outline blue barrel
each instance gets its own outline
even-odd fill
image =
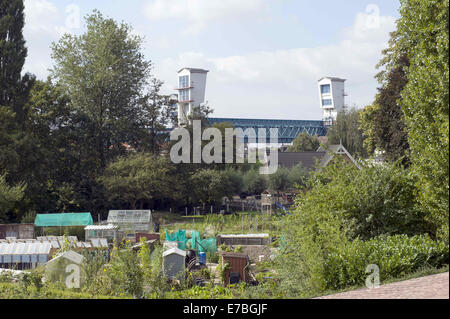
[[[199,264],[201,265],[205,265],[206,263],[206,253],[204,252],[200,252],[199,255]]]

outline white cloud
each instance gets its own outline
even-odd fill
[[[56,41],[65,33],[69,33],[74,30],[66,26],[66,13],[61,13],[59,9],[51,2],[47,0],[24,0],[24,8],[25,18],[24,35],[28,49],[28,56],[24,67],[24,71],[33,73],[41,79],[45,79],[48,74],[48,69],[51,65],[51,51],[50,46],[51,42]]]
[[[68,30],[63,25],[59,23],[62,17],[62,16],[57,7],[52,3],[46,0],[25,0],[24,4],[26,9],[24,9],[26,25],[25,26],[24,31],[29,34],[37,34],[50,36],[54,36],[61,35]]]
[[[218,57],[209,57],[197,52],[189,52],[181,54],[175,59],[165,59],[155,67],[156,75],[167,82],[165,89],[171,93],[176,85],[176,70],[185,66],[205,68],[209,69],[206,96],[209,103],[215,111],[214,116],[241,117],[291,118],[302,119],[321,119],[317,89],[317,80],[324,76],[337,76],[347,79],[346,90],[349,95],[346,102],[349,106],[363,106],[371,102],[376,92],[375,67],[381,56],[381,50],[386,47],[390,32],[395,29],[395,18],[381,15],[377,27],[366,23],[368,18],[373,18],[367,13],[358,13],[352,27],[343,30],[341,40],[336,44],[310,48],[300,48],[272,51],[262,51],[241,55]]]
[[[186,20],[190,23],[182,32],[186,34],[194,34],[199,32],[206,28],[208,24],[220,21],[233,21],[244,17],[255,16],[264,17],[264,14],[268,12],[268,3],[264,0],[151,0],[145,7],[145,13],[148,18],[152,20],[177,19]]]

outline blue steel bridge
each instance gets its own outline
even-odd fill
[[[324,122],[320,120],[285,120],[263,119],[221,118],[209,118],[208,120],[211,125],[218,123],[231,123],[234,128],[240,128],[244,131],[249,128],[253,128],[257,134],[259,128],[265,129],[267,139],[266,143],[270,143],[270,128],[278,128],[278,142],[283,144],[292,143],[295,138],[302,132],[306,132],[311,135],[325,136],[327,132],[327,126],[325,126]],[[249,141],[246,136],[244,142]]]

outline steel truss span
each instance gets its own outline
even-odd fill
[[[325,136],[327,132],[327,128],[322,120],[285,120],[263,119],[249,119],[227,118],[209,118],[208,120],[210,125],[218,123],[231,123],[234,128],[240,128],[244,130],[248,128],[253,128],[257,134],[259,128],[266,129],[267,143],[270,143],[270,139],[269,128],[278,128],[278,142],[283,144],[292,143],[295,138],[301,133],[305,131],[311,135]],[[247,137],[245,141],[247,142]]]

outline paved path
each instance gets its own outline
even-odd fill
[[[434,275],[383,285],[378,288],[370,289],[362,289],[316,298],[319,299],[449,299],[449,272]]]

